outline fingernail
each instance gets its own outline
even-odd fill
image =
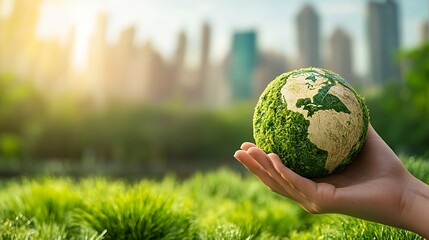
[[[274,155],[274,153],[270,153],[266,155],[270,158],[268,159],[273,159]]]

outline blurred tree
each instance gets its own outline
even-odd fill
[[[0,139],[1,143],[0,156],[15,157],[22,156],[22,152],[25,147],[24,140],[30,132],[28,131],[34,128],[34,124],[40,124],[40,117],[43,113],[46,105],[41,94],[40,94],[33,88],[29,82],[16,80],[12,74],[0,74]]]
[[[425,44],[418,48],[407,51],[402,54],[406,65],[405,76],[406,83],[411,93],[411,98],[415,107],[429,115],[429,43],[425,43]]]
[[[9,134],[1,134],[0,137],[0,157],[9,159],[14,158],[18,155],[21,148],[21,140],[17,135]]]
[[[401,84],[397,83],[386,84],[378,95],[367,99],[367,103],[371,113],[371,122],[380,134],[393,149],[398,153],[404,153],[410,155],[425,155],[429,154],[429,149],[427,144],[429,140],[429,101],[429,43],[413,49],[404,51],[399,55],[405,64],[404,78],[405,82]]]

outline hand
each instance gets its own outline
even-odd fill
[[[311,213],[340,213],[407,229],[429,236],[429,187],[412,176],[393,152],[371,126],[369,126],[367,139],[360,153],[352,163],[340,172],[327,177],[315,179],[309,179],[302,177],[283,165],[279,157],[273,153],[267,154],[253,144],[247,142],[242,144],[241,149],[236,152],[234,156],[248,169],[273,191],[295,201],[307,211]],[[422,212],[426,212],[420,221],[417,216],[423,215]],[[423,209],[414,209],[421,204]]]

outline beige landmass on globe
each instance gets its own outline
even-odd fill
[[[351,112],[350,114],[333,110],[321,110],[317,111],[310,117],[308,117],[308,111],[303,109],[303,106],[299,108],[295,106],[298,100],[308,98],[312,99],[327,80],[326,78],[320,77],[316,77],[315,81],[305,79],[313,73],[302,73],[304,74],[294,75],[289,77],[286,84],[282,87],[281,92],[288,107],[288,109],[302,114],[310,123],[308,130],[309,136],[309,140],[320,149],[327,151],[328,155],[325,167],[330,173],[347,157],[353,147],[359,140],[363,126],[363,113],[357,98],[351,90],[338,83],[334,86],[330,88],[329,93],[339,98]],[[308,85],[312,86],[309,89]]]

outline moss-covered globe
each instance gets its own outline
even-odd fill
[[[341,169],[352,161],[361,149],[366,138],[369,120],[369,112],[363,100],[347,82],[339,75],[331,71],[318,68],[303,68],[280,75],[268,85],[260,97],[254,112],[253,124],[254,136],[257,146],[268,153],[272,152],[278,154],[285,165],[300,175],[311,178],[327,176]]]

